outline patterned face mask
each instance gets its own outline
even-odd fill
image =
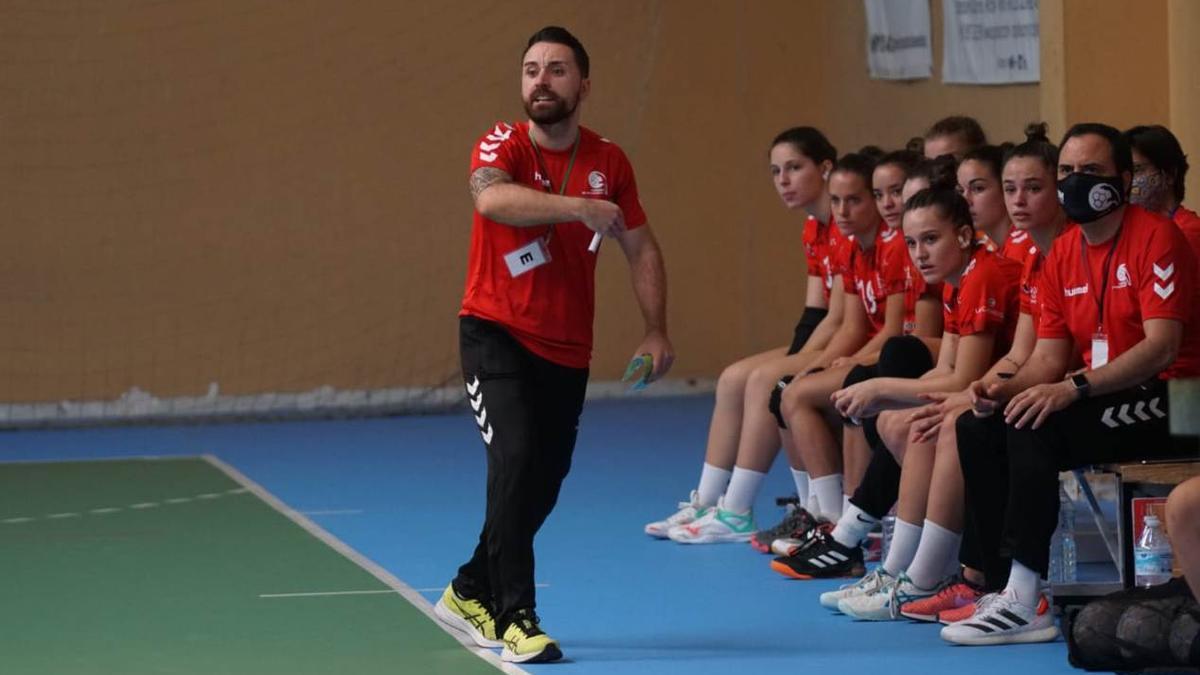
[[[1130,193],[1129,201],[1151,211],[1161,211],[1165,209],[1168,187],[1162,172],[1157,170],[1150,173],[1144,173],[1133,177]]]

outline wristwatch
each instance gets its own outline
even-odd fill
[[[1082,372],[1071,376],[1070,380],[1075,389],[1075,391],[1079,393],[1081,399],[1085,399],[1089,397],[1090,393],[1090,383]]]

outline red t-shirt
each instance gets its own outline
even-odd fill
[[[1027,258],[1037,253],[1036,243],[1028,232],[1012,227],[1006,240],[1000,251],[1001,255],[1007,258],[1023,264]]]
[[[859,295],[869,320],[871,337],[882,330],[885,324],[887,296],[900,293],[908,293],[912,283],[909,271],[911,264],[903,238],[898,231],[888,228],[885,222],[881,222],[871,249],[865,252],[857,242],[851,247],[847,270],[843,276],[845,292]],[[909,321],[907,310],[905,324]],[[906,294],[906,311],[908,303]]]
[[[962,336],[990,333],[995,334],[993,361],[997,360],[1010,350],[1020,311],[1018,283],[1022,270],[1022,264],[989,250],[984,246],[978,246],[975,251],[956,288],[946,283],[943,292],[943,319],[945,332]]]
[[[808,275],[821,277],[823,285],[823,297],[828,304],[836,276],[844,274],[852,244],[831,222],[823,224],[810,214],[806,220],[803,233],[803,242],[808,268]]]
[[[491,221],[474,211],[465,289],[460,316],[471,315],[501,324],[528,350],[561,366],[586,368],[591,358],[594,309],[594,277],[597,255],[587,250],[594,233],[579,221],[542,226],[516,227]],[[629,230],[646,224],[646,216],[640,204],[633,169],[620,147],[586,128],[580,127],[579,148],[567,182],[566,196],[608,200],[621,206]],[[507,173],[517,184],[558,194],[572,154],[572,147],[560,152],[540,148],[543,168],[529,136],[528,122],[512,125],[500,122],[473,146],[470,171],[492,166]],[[503,256],[549,234],[549,262],[513,278]]]
[[[1113,360],[1144,339],[1143,322],[1148,319],[1169,319],[1184,322],[1183,338],[1177,360],[1159,375],[1164,379],[1200,375],[1200,281],[1197,277],[1197,259],[1180,230],[1165,218],[1134,205],[1128,205],[1115,244],[1112,239],[1094,246],[1086,243],[1082,227],[1076,227],[1058,236],[1046,261],[1040,286],[1041,318],[1038,337],[1071,339],[1088,367],[1092,364],[1092,340],[1098,326],[1099,283],[1105,284],[1103,331],[1107,339],[1109,360]],[[1104,260],[1112,250],[1108,279],[1104,280]]]
[[[1196,255],[1200,258],[1200,216],[1180,204],[1172,215],[1173,222],[1181,229]]]

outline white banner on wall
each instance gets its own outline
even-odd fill
[[[943,0],[944,36],[943,81],[947,83],[976,84],[1000,84],[1038,82],[1040,78],[1040,62],[1038,0]]]
[[[867,54],[870,78],[877,79],[907,80],[932,77],[932,60],[929,0],[864,0],[865,12],[867,20]]]

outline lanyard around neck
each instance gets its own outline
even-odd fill
[[[1104,307],[1106,292],[1109,284],[1108,282],[1111,262],[1123,228],[1122,224],[1117,230],[1112,238],[1112,242],[1102,264],[1102,279],[1097,293],[1093,294],[1093,298],[1097,301],[1097,318],[1098,332],[1103,330]],[[1081,230],[1079,234],[1080,238],[1081,259],[1086,272],[1089,285],[1093,282],[1091,274],[1090,262],[1088,258],[1086,238]]]
[[[581,134],[577,134],[569,161],[568,165],[563,176],[558,194],[565,195],[570,176],[575,162],[580,143]],[[549,172],[543,158],[539,147],[533,137],[531,132],[529,138],[537,160],[540,169],[546,180],[550,185],[547,189],[548,192],[554,192],[552,183]]]

